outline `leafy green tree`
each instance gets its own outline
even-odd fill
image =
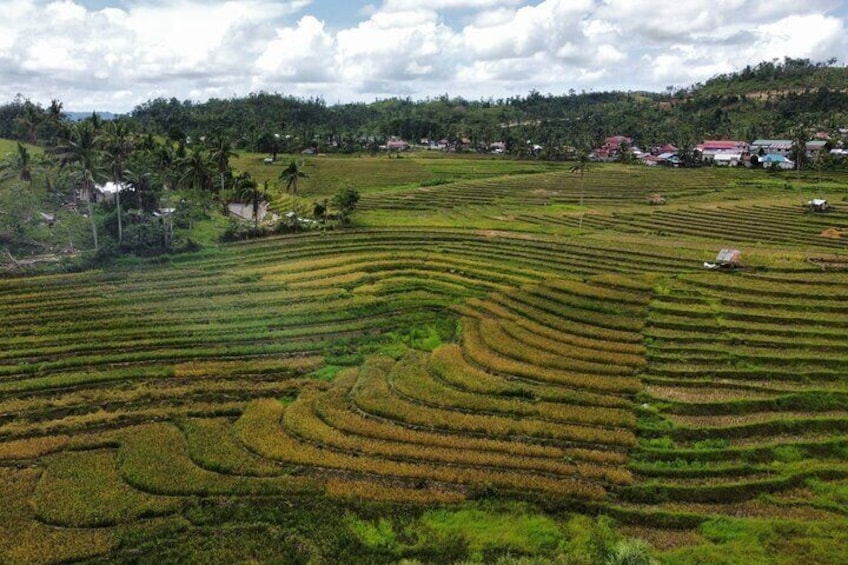
[[[23,245],[30,239],[28,235],[33,225],[36,212],[36,201],[32,192],[24,186],[16,183],[0,192],[0,245],[4,245],[8,249]]]
[[[315,201],[313,204],[313,216],[318,220],[324,222],[326,218],[327,210],[327,201],[326,198],[323,202]]]
[[[255,146],[255,150],[258,152],[267,153],[271,155],[274,160],[276,160],[277,156],[281,149],[281,141],[277,134],[273,134],[269,132],[264,132],[256,139]]]
[[[360,194],[355,188],[349,187],[340,190],[334,197],[333,201],[339,212],[340,221],[344,224],[348,224],[355,208],[360,199]]]

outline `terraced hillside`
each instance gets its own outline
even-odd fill
[[[595,195],[599,214],[587,214],[580,229],[564,224],[562,234],[432,227],[342,230],[269,238],[143,265],[0,281],[0,563],[271,560],[336,564],[343,555],[367,562],[492,560],[507,552],[534,553],[525,546],[501,546],[486,553],[466,538],[444,537],[429,546],[424,540],[439,528],[412,529],[409,520],[424,520],[429,511],[485,512],[502,501],[518,501],[561,521],[573,512],[614,517],[626,535],[647,539],[663,559],[673,562],[840,562],[845,552],[848,427],[848,389],[845,384],[848,276],[805,261],[811,256],[827,256],[839,268],[840,240],[815,236],[820,227],[840,221],[842,205],[828,216],[805,216],[795,225],[794,207],[780,204],[762,214],[732,215],[726,205],[706,202],[710,186],[678,186],[681,197],[694,203],[653,211],[641,225],[614,209],[643,190],[612,183]],[[701,265],[726,240],[745,242],[745,267],[736,272],[704,271]],[[516,205],[515,216],[553,224],[580,218]],[[543,173],[497,180],[512,189],[564,177]],[[435,187],[454,195],[484,190],[482,179]],[[687,216],[689,206],[721,211],[710,217]],[[542,557],[554,559],[562,549],[542,544]]]
[[[755,202],[741,204],[693,205],[638,212],[591,213],[580,217],[573,215],[552,218],[541,215],[517,215],[516,220],[531,223],[549,223],[574,228],[580,226],[594,230],[614,230],[620,232],[716,240],[736,245],[763,243],[840,250],[845,248],[844,236],[848,236],[844,229],[848,224],[848,207],[840,204],[835,205],[826,213],[814,213],[806,210],[799,203],[773,202]]]
[[[582,186],[579,175],[562,171],[531,175],[521,174],[455,182],[436,186],[423,186],[407,191],[375,192],[365,196],[362,205],[363,209],[425,210],[452,208],[461,206],[578,204],[582,191],[585,204],[593,206],[618,206],[645,202],[646,196],[661,189],[669,197],[682,196],[693,198],[716,192],[727,183],[725,171],[713,169],[692,174],[688,171],[657,170],[648,167],[632,168],[607,167],[592,173]]]

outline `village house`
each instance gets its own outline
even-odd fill
[[[716,153],[712,158],[713,163],[718,166],[728,166],[732,167],[737,166],[744,160],[744,156],[742,154],[734,153]]]
[[[678,166],[681,164],[681,160],[676,152],[666,152],[660,154],[656,156],[658,164],[662,165],[671,166]]]
[[[699,153],[703,161],[711,161],[721,165],[730,165],[733,163],[737,164],[742,161],[744,156],[749,150],[748,142],[731,140],[707,140],[695,147],[695,151]]]
[[[678,153],[678,148],[672,144],[668,143],[661,146],[651,146],[649,153],[653,155],[659,155],[667,153]]]
[[[775,168],[783,170],[789,170],[794,169],[795,163],[784,155],[777,153],[771,153],[759,157],[759,162],[763,168]]]
[[[606,138],[602,146],[594,150],[591,155],[593,159],[604,161],[607,160],[612,160],[616,158],[621,150],[621,146],[625,145],[632,149],[633,143],[633,139],[632,138],[620,135],[617,135]]]
[[[827,140],[814,140],[806,142],[806,154],[808,158],[814,159],[825,150],[828,142]]]
[[[399,139],[391,139],[386,143],[385,148],[388,151],[407,151],[410,147],[409,143],[403,140]]]
[[[750,148],[751,154],[758,155],[777,154],[787,156],[791,152],[793,143],[791,140],[783,139],[757,139],[751,144]]]

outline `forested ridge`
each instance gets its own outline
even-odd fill
[[[260,91],[243,98],[196,103],[157,99],[135,108],[131,115],[147,130],[162,134],[229,135],[244,149],[265,150],[270,134],[283,135],[283,149],[294,150],[314,143],[321,150],[360,150],[364,144],[381,142],[392,136],[415,142],[425,139],[465,140],[474,149],[498,141],[506,142],[509,152],[519,155],[528,138],[552,151],[563,146],[586,148],[611,135],[624,133],[643,145],[670,143],[688,147],[708,138],[753,139],[757,137],[783,137],[800,128],[834,131],[848,123],[848,70],[803,59],[787,59],[782,62],[764,62],[736,73],[716,76],[705,83],[661,93],[641,92],[574,92],[550,95],[531,90],[527,95],[494,100],[469,100],[444,96],[419,101],[398,98],[362,103],[329,106],[320,99],[302,99]]]
[[[294,152],[310,147],[320,151],[352,152],[373,149],[393,136],[418,144],[422,139],[464,143],[465,147],[477,149],[498,141],[506,142],[508,152],[521,155],[529,139],[546,148],[546,157],[559,158],[564,147],[589,148],[608,135],[625,134],[644,146],[668,143],[689,147],[707,138],[751,139],[789,136],[799,128],[834,133],[848,125],[848,71],[833,60],[822,63],[790,58],[762,63],[685,88],[668,87],[665,92],[576,92],[545,94],[532,90],[526,95],[499,99],[471,100],[445,95],[431,99],[392,98],[372,102],[329,105],[321,98],[304,99],[276,92],[255,92],[243,97],[197,101],[160,98],[139,105],[126,116],[143,132],[166,136],[174,140],[215,136],[230,139],[237,149],[265,152]],[[0,137],[50,143],[53,108],[44,108],[21,97],[0,107]]]

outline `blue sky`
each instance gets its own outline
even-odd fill
[[[836,0],[688,0],[669,7],[653,0],[377,0],[365,1],[289,0],[0,0],[0,103],[19,94],[46,105],[52,97],[64,101],[66,109],[127,111],[143,101],[159,96],[196,100],[244,95],[259,90],[323,98],[329,103],[400,96],[418,99],[446,94],[478,99],[522,95],[534,89],[544,93],[609,90],[664,90],[667,86],[682,87],[765,60],[800,57],[822,60],[848,53],[847,6]]]

